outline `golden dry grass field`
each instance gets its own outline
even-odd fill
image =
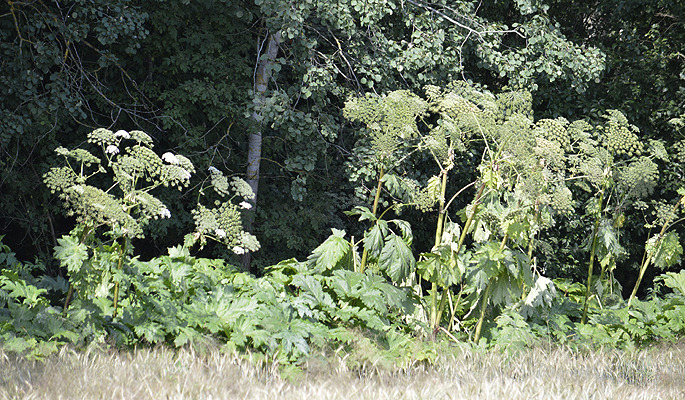
[[[685,399],[685,343],[664,345],[629,353],[615,351],[579,353],[559,348],[550,350],[536,349],[510,353],[456,349],[449,354],[443,354],[433,366],[417,363],[389,369],[368,364],[350,369],[348,359],[335,355],[315,358],[297,373],[284,373],[264,362],[251,362],[242,357],[223,353],[217,350],[207,350],[200,353],[191,349],[175,350],[160,348],[129,351],[111,350],[64,350],[43,362],[28,361],[0,352],[0,399],[497,399]]]

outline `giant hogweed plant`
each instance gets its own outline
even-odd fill
[[[594,126],[584,123],[576,123],[568,129],[572,140],[572,149],[568,152],[575,184],[586,193],[585,214],[592,222],[588,243],[589,256],[585,298],[581,322],[587,322],[590,301],[595,299],[600,307],[607,294],[617,298],[617,293],[613,293],[617,284],[613,276],[617,263],[625,259],[628,253],[621,244],[620,235],[629,209],[645,210],[649,207],[645,201],[651,196],[658,182],[660,168],[657,162],[668,162],[670,157],[663,143],[657,140],[641,141],[638,128],[629,124],[627,118],[619,111],[609,110],[602,117],[602,122]],[[654,222],[646,224],[648,228],[662,227],[660,233],[647,240],[645,254],[641,263],[640,274],[631,299],[635,294],[645,269],[649,263],[656,261],[659,266],[664,268],[675,264],[682,252],[675,232],[665,233],[680,202],[672,208],[654,202],[654,211],[658,216]],[[599,263],[600,271],[598,279],[593,284],[595,263]]]
[[[557,215],[570,214],[575,211],[575,202],[569,185],[575,184],[590,192],[585,214],[594,220],[588,246],[589,258],[584,311],[580,322],[586,321],[592,283],[594,262],[599,259],[601,270],[596,298],[599,302],[604,286],[613,287],[612,270],[626,253],[620,243],[620,231],[626,209],[652,194],[658,175],[658,166],[654,160],[665,160],[668,156],[662,143],[658,141],[649,141],[649,146],[644,146],[639,140],[637,128],[628,124],[626,117],[618,111],[610,110],[603,116],[604,121],[595,127],[584,121],[569,122],[562,118],[527,121],[525,113],[508,114],[501,122],[489,118],[487,111],[490,107],[481,105],[475,110],[480,110],[479,127],[486,145],[486,152],[481,165],[481,187],[486,187],[485,196],[480,189],[475,200],[482,200],[476,214],[464,213],[465,229],[469,229],[471,215],[476,215],[477,225],[472,237],[476,246],[494,232],[501,238],[500,250],[509,243],[513,251],[525,252],[534,271],[536,271],[535,252],[535,237],[546,227],[551,227]],[[641,271],[657,256],[661,267],[674,264],[682,252],[674,232],[663,235],[673,217],[662,217],[661,221],[662,231],[648,241]],[[540,275],[534,285],[530,288],[522,309],[529,309],[532,304],[551,303],[549,293],[555,291],[550,281]],[[509,300],[493,299],[494,304],[503,304],[514,299],[519,290],[531,283],[524,281],[529,269],[524,268],[518,286],[516,277],[510,276],[500,280],[510,292]],[[473,281],[475,286],[483,291],[480,295],[481,309],[474,335],[476,341],[480,336],[484,307],[490,297],[495,280],[485,284]],[[485,258],[488,265],[495,259],[494,253]],[[476,270],[481,277],[487,275],[479,266]],[[512,95],[500,96],[499,101],[507,99]],[[671,215],[678,209],[677,204],[671,211]]]
[[[358,159],[355,171],[366,171],[368,177],[376,177],[373,208],[357,207],[352,213],[372,222],[363,239],[362,269],[369,254],[371,260],[387,266],[387,260],[405,260],[405,272],[413,272],[414,257],[409,251],[410,241],[398,251],[384,241],[392,232],[376,208],[382,195],[394,202],[387,210],[412,205],[426,211],[438,210],[434,245],[430,252],[421,254],[416,265],[417,274],[432,285],[426,303],[427,322],[434,332],[441,328],[445,310],[449,310],[448,329],[474,324],[472,334],[476,342],[480,337],[489,307],[500,308],[517,304],[526,313],[538,306],[550,305],[555,293],[554,283],[541,275],[544,267],[536,264],[542,232],[553,225],[559,216],[576,214],[578,202],[571,189],[580,188],[587,192],[582,220],[592,220],[588,248],[588,274],[583,322],[591,299],[601,306],[602,287],[613,285],[612,270],[625,254],[619,235],[625,209],[651,193],[656,183],[658,167],[654,160],[665,156],[663,144],[653,140],[644,149],[635,131],[621,112],[611,110],[606,113],[603,122],[594,126],[583,120],[570,122],[563,118],[532,120],[530,93],[512,91],[497,96],[459,82],[445,88],[426,87],[426,100],[405,91],[350,100],[344,108],[347,118],[365,123],[368,134],[357,146]],[[449,172],[454,168],[455,155],[468,147],[483,149],[482,162],[477,166],[478,180],[465,184],[451,199],[446,199]],[[427,152],[439,168],[424,186],[396,172],[411,156]],[[454,199],[472,186],[476,189],[471,205],[451,215],[448,210]],[[598,259],[601,268],[598,286],[593,284],[593,268]],[[678,258],[678,250],[672,244],[669,258],[661,258],[671,263]],[[647,265],[656,252],[648,247],[643,265]],[[657,245],[674,243],[672,235],[668,240],[652,239]],[[354,249],[355,243],[347,242],[345,248]],[[590,296],[595,285],[599,293]],[[454,287],[461,288],[455,296]]]
[[[353,213],[360,214],[360,220],[369,219],[374,223],[362,240],[366,252],[383,262],[384,251],[393,251],[382,242],[388,225],[376,216],[375,208],[383,190],[396,201],[391,208],[412,205],[426,212],[438,208],[434,245],[431,252],[422,254],[417,267],[420,276],[432,284],[427,305],[428,322],[433,332],[439,328],[446,304],[450,303],[451,327],[462,293],[452,299],[450,287],[461,284],[464,292],[476,294],[486,306],[492,297],[497,302],[522,296],[503,289],[514,280],[521,280],[520,290],[531,286],[525,254],[510,253],[506,243],[513,238],[529,242],[534,218],[524,216],[540,212],[540,198],[547,188],[522,190],[523,182],[534,182],[527,167],[532,165],[535,173],[540,174],[540,164],[529,156],[523,159],[521,153],[534,154],[533,148],[538,144],[531,132],[528,142],[513,134],[521,135],[521,129],[530,127],[530,96],[523,93],[507,93],[498,98],[462,84],[456,84],[443,91],[436,87],[427,87],[427,101],[407,92],[395,92],[383,97],[367,97],[348,101],[345,110],[346,117],[365,123],[372,140],[360,143],[357,150],[362,154],[377,154],[376,158],[366,158],[378,173],[373,211],[359,206]],[[448,176],[454,166],[455,154],[466,150],[468,142],[480,141],[486,145],[478,181],[467,184],[450,199],[446,199]],[[416,152],[428,153],[438,167],[438,173],[428,179],[428,183],[422,187],[414,180],[394,174],[387,166],[387,160],[396,160],[395,167]],[[462,214],[463,224],[450,220],[448,210],[454,199],[475,184],[478,188],[473,203]],[[479,248],[474,251],[465,251],[466,236],[470,234],[493,249]],[[479,336],[485,312],[483,305],[475,339]],[[506,208],[500,204],[500,198],[507,192],[510,203]],[[498,227],[494,228],[483,221],[487,214]],[[405,250],[402,259],[413,260],[413,256]],[[495,277],[502,273],[505,277],[509,271],[514,275],[499,280]],[[483,202],[488,202],[487,212],[481,211]],[[542,146],[538,146],[541,152],[552,151]],[[439,288],[443,294],[438,305]],[[496,263],[478,263],[487,259]],[[480,302],[472,301],[472,310]],[[419,130],[417,117],[422,124]],[[502,231],[502,237],[494,239]]]
[[[141,131],[113,131],[101,128],[88,133],[88,142],[100,149],[99,157],[82,148],[71,150],[61,147],[56,148],[56,153],[64,157],[66,165],[52,168],[44,176],[44,182],[63,202],[67,215],[75,217],[77,225],[71,234],[58,239],[55,255],[68,270],[71,283],[64,307],[65,313],[75,291],[82,298],[97,302],[107,315],[117,316],[121,289],[131,285],[126,272],[130,269],[134,254],[132,240],[145,238],[145,227],[153,220],[172,217],[170,210],[154,193],[164,188],[176,188],[180,190],[188,186],[195,168],[190,160],[182,155],[167,152],[160,156],[154,151],[152,137]],[[218,200],[213,208],[204,207],[198,200],[198,208],[193,212],[197,230],[187,238],[189,246],[198,241],[205,243],[207,238],[222,242],[236,253],[258,250],[259,245],[255,238],[242,230],[240,211],[248,203],[234,204],[236,196],[247,199],[252,195],[246,183],[236,178],[231,183],[216,169],[210,169],[210,176],[215,191],[225,197],[233,189],[234,195],[223,202]],[[111,306],[105,305],[111,296]]]
[[[371,208],[359,205],[347,213],[351,215],[359,215],[359,221],[369,220],[372,224],[360,241],[363,245],[362,254],[358,269],[361,273],[370,265],[387,274],[393,282],[399,283],[412,277],[416,263],[411,247],[413,239],[411,227],[407,222],[399,219],[383,220],[386,213],[411,205],[428,208],[435,200],[435,186],[429,186],[424,191],[420,189],[418,183],[401,179],[396,173],[396,169],[416,144],[419,133],[416,119],[427,111],[427,103],[419,97],[407,91],[396,91],[382,97],[369,96],[348,100],[343,111],[347,118],[364,123],[369,134],[357,153],[364,164],[364,168],[355,168],[356,171],[367,171],[368,175],[376,177],[375,190],[372,191],[373,204]],[[379,214],[379,206],[384,188],[395,200]],[[352,242],[352,248],[359,244]]]
[[[654,220],[645,226],[650,229],[658,229],[658,232],[647,240],[643,257],[640,266],[637,280],[628,301],[628,308],[635,298],[647,268],[651,265],[664,269],[671,267],[679,262],[683,253],[683,249],[677,232],[671,230],[673,226],[682,220],[682,211],[685,206],[685,189],[682,170],[674,174],[676,191],[680,198],[675,204],[669,204],[665,202],[655,202],[653,213]],[[665,149],[656,148],[664,161],[676,161],[671,164],[681,168],[685,161],[685,140],[681,140],[674,145],[671,154],[666,153]],[[685,125],[685,114],[679,118],[674,118],[668,122],[675,128],[676,133],[682,136],[682,130]]]
[[[212,167],[198,194],[198,206],[193,212],[195,231],[187,236],[184,244],[169,249],[169,255],[142,262],[134,254],[132,239],[143,238],[149,219],[171,217],[168,208],[154,196],[155,189],[186,186],[194,170],[190,161],[181,155],[166,153],[160,157],[152,150],[152,140],[142,132],[113,132],[101,129],[90,133],[88,140],[101,146],[102,160],[83,148],[70,151],[59,147],[57,152],[66,157],[67,166],[54,168],[45,175],[45,181],[64,202],[69,214],[76,217],[79,224],[72,235],[61,237],[55,255],[69,271],[71,307],[63,309],[65,320],[82,327],[67,336],[72,341],[104,340],[106,336],[118,343],[170,343],[180,346],[209,337],[220,338],[230,350],[256,349],[286,362],[295,362],[308,354],[312,344],[324,346],[323,337],[346,346],[362,339],[352,329],[369,331],[392,350],[408,356],[409,337],[397,320],[414,309],[412,301],[405,291],[394,287],[370,271],[347,271],[344,267],[350,262],[359,265],[359,258],[350,257],[349,243],[343,239],[340,250],[337,231],[303,263],[289,260],[272,267],[265,277],[256,279],[219,260],[194,259],[188,251],[195,244],[204,245],[210,240],[222,243],[237,255],[260,247],[255,237],[243,232],[240,218],[253,196],[250,186],[239,178],[230,179]],[[215,194],[213,206],[202,205],[201,200],[209,196],[210,187]],[[95,183],[97,174],[107,183],[102,190]]]

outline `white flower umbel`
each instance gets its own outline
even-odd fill
[[[212,166],[211,165],[208,169],[209,172],[215,174],[213,173],[221,174],[220,170],[219,170],[216,168]]]
[[[119,153],[119,149],[117,146],[113,145],[108,145],[105,150],[106,153],[114,155]]]
[[[127,131],[123,130],[119,130],[113,134],[116,137],[121,137],[125,139],[130,139],[130,135]]]
[[[245,254],[245,249],[241,248],[243,247],[235,246],[232,250],[235,254],[240,255]]]
[[[217,237],[221,238],[225,238],[226,236],[226,232],[222,229],[218,228],[214,230]]]
[[[166,208],[162,208],[160,211],[160,216],[163,218],[170,218],[171,216],[170,210],[169,210]]]
[[[253,206],[249,203],[245,201],[244,201],[239,204],[242,209],[251,209],[252,207]]]
[[[165,161],[171,164],[179,164],[179,161],[177,157],[173,154],[169,152],[167,152],[163,154],[161,158]]]

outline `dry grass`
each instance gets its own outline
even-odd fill
[[[0,399],[425,399],[685,399],[685,343],[631,353],[601,352],[577,354],[565,349],[546,350],[536,349],[508,355],[495,352],[480,353],[469,350],[456,350],[442,356],[436,366],[415,364],[392,370],[369,367],[350,370],[343,359],[333,356],[312,361],[301,374],[287,379],[274,368],[265,363],[252,363],[234,355],[222,354],[218,349],[199,353],[192,350],[144,349],[128,352],[104,350],[76,351],[67,349],[43,363],[15,359],[0,351]]]

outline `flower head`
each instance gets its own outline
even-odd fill
[[[179,164],[179,159],[173,154],[169,152],[167,152],[163,154],[161,158],[165,161],[171,164]]]
[[[222,238],[226,237],[226,232],[222,229],[218,228],[214,230],[217,237]]]
[[[245,249],[241,248],[243,247],[235,246],[232,250],[235,254],[240,255],[245,254]]]
[[[171,216],[170,210],[169,210],[166,208],[162,208],[160,211],[160,216],[163,218],[170,218]]]
[[[106,153],[114,155],[119,153],[119,150],[117,146],[113,145],[108,145],[105,150]]]
[[[239,204],[242,209],[251,209],[253,205],[246,201],[244,201]]]
[[[114,133],[115,138],[116,137],[122,137],[125,139],[130,139],[130,135],[127,131],[123,130],[120,130]]]
[[[219,170],[213,166],[210,166],[208,169],[209,172],[213,174],[217,173],[219,174],[221,173],[220,170]]]

